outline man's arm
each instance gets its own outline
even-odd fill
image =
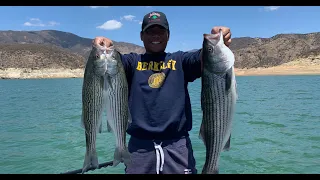
[[[135,67],[133,67],[135,63],[134,63],[136,59],[137,54],[135,53],[125,54],[121,54],[120,52],[121,58],[121,60],[126,73],[127,77],[130,77],[132,74],[132,69]]]
[[[192,82],[198,78],[202,77],[201,76],[202,68],[202,59],[201,57],[202,53],[202,49],[199,49],[193,52],[182,52],[182,58],[181,56],[182,65],[184,73],[185,79],[188,82]]]

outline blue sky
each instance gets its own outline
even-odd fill
[[[11,6],[3,7],[0,7],[0,30],[40,30],[51,29],[70,32],[82,37],[93,38],[96,36],[105,36],[116,41],[121,41],[133,43],[142,46],[143,44],[140,39],[141,22],[144,15],[154,10],[163,11],[167,16],[171,30],[171,36],[167,47],[167,51],[188,50],[202,47],[202,33],[210,33],[212,27],[221,25],[230,27],[232,32],[232,37],[271,37],[280,33],[301,33],[320,32],[320,6],[270,6],[266,7],[262,6],[180,6],[73,6]]]

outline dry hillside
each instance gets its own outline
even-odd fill
[[[1,69],[12,68],[29,68],[33,69],[50,68],[65,68],[70,69],[83,68],[85,60],[83,56],[73,53],[67,51],[61,48],[55,47],[56,46],[33,44],[0,44],[0,60],[1,58],[0,65]]]
[[[41,31],[0,31],[0,69],[11,68],[68,68],[72,69],[84,67],[84,63],[91,49],[91,45],[92,39],[88,38],[84,38],[71,33],[53,30],[45,30]],[[274,67],[297,59],[303,57],[316,56],[320,54],[320,32],[305,34],[279,34],[269,38],[257,38],[247,37],[233,38],[231,48],[235,54],[236,58],[235,68],[242,68]],[[113,40],[117,49],[122,53],[128,53],[132,52],[141,53],[145,52],[145,48],[131,43],[123,42],[118,42]]]

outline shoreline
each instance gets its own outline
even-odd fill
[[[83,78],[84,69],[74,69],[54,68],[48,68],[32,70],[31,68],[6,68],[8,69],[4,69],[0,70],[0,79],[49,79],[70,78]]]
[[[44,69],[32,70],[29,68],[24,68],[20,69],[16,68],[7,68],[9,69],[0,70],[0,79],[41,79],[64,78],[83,78],[84,69]],[[265,68],[261,68],[239,69],[235,68],[236,76],[269,76],[292,75],[320,75],[320,65],[314,64],[316,65],[282,65],[273,67]]]
[[[235,69],[236,76],[277,76],[296,75],[320,75],[320,65],[312,65],[310,66],[278,66],[266,68],[260,68],[240,69]]]

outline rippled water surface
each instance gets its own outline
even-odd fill
[[[220,162],[220,174],[241,173],[320,173],[320,76],[260,76],[258,77],[237,77],[239,98],[232,131],[231,150],[223,153]],[[80,126],[81,106],[81,93],[82,79],[44,79],[40,80],[0,80],[0,129],[1,151],[0,173],[60,173],[81,168],[85,151],[85,142],[83,130]],[[198,138],[199,127],[201,120],[200,93],[200,79],[189,85],[194,120],[191,135],[198,171],[201,171],[205,157],[205,151],[203,143]],[[104,132],[97,137],[97,146],[100,163],[112,160],[114,149],[114,135]],[[124,167],[121,163],[117,168],[110,167],[88,172],[91,173],[124,173]]]

